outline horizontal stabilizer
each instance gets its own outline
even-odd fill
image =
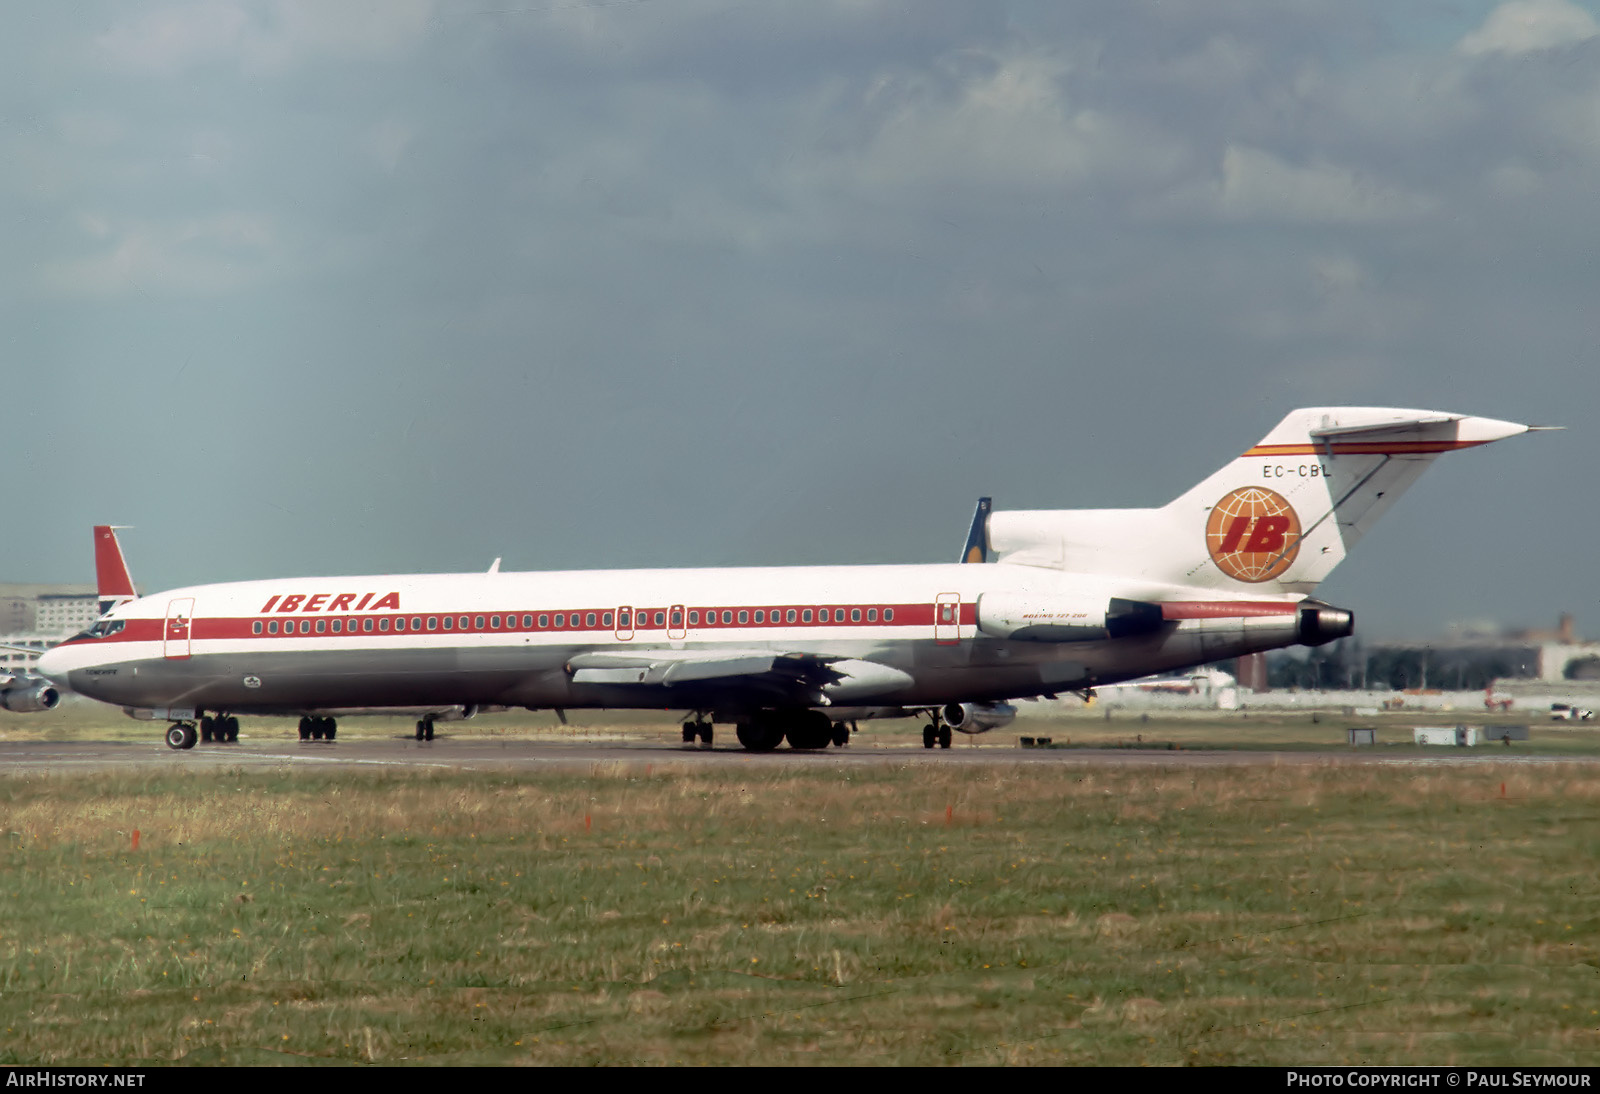
[[[1517,423],[1436,411],[1373,407],[1328,407],[1293,410],[1257,444],[1183,495],[1159,509],[996,512],[989,518],[989,540],[1001,562],[1234,592],[1308,596],[1438,455],[1481,446],[1531,430]]]

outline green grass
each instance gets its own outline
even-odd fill
[[[336,774],[269,771],[7,778],[0,793],[0,1063],[260,1062],[615,1063],[1584,1063],[1600,1060],[1600,772],[1574,765],[1389,768],[1330,765],[1142,770],[1064,765],[780,767],[615,762],[582,774]]]

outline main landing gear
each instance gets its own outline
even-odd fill
[[[194,748],[197,742],[216,743],[237,743],[239,728],[238,718],[231,716],[218,715],[214,716],[202,716],[197,727],[194,722],[182,721],[172,723],[165,734],[165,740],[169,748],[176,750],[188,750]]]
[[[199,728],[199,741],[207,743],[237,743],[239,727],[237,718],[233,716],[219,716],[215,717],[205,716],[200,719]]]
[[[415,732],[415,741],[432,741],[434,737],[434,719],[429,717],[416,721]]]
[[[942,749],[948,749],[952,747],[953,736],[951,728],[940,720],[935,720],[923,728],[923,748],[932,749],[936,745]]]
[[[324,740],[333,741],[336,735],[337,723],[333,717],[313,717],[307,716],[301,718],[299,722],[299,737],[300,741],[317,740]]]
[[[824,750],[831,744],[841,747],[848,743],[850,726],[843,722],[833,722],[823,711],[781,709],[753,712],[749,721],[739,724],[736,734],[742,746],[751,751],[770,751],[787,739],[792,750]]]
[[[682,724],[682,740],[684,744],[694,744],[698,738],[702,748],[711,748],[713,740],[713,724],[708,720],[696,720]]]

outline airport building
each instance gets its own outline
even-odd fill
[[[101,614],[96,587],[88,584],[34,584],[0,583],[0,646],[19,647],[11,649],[0,649],[0,671],[14,672],[30,669],[43,651],[92,624]]]

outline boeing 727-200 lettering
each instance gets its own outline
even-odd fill
[[[416,710],[418,738],[432,738],[434,720],[492,707],[669,709],[684,712],[684,739],[710,742],[713,723],[732,724],[748,750],[813,749],[843,742],[855,719],[925,715],[924,744],[949,746],[952,730],[975,733],[1009,723],[1015,712],[1006,700],[1074,691],[1294,644],[1318,645],[1353,633],[1353,615],[1311,597],[1355,543],[1438,455],[1524,433],[1532,427],[1457,414],[1386,408],[1297,409],[1234,461],[1161,509],[991,511],[985,498],[959,564],[545,572],[315,578],[204,585],[136,598],[110,528],[95,529],[103,597],[114,604],[94,626],[44,654],[38,669],[72,690],[171,726],[166,740],[174,748],[237,737],[239,714],[299,716],[302,737],[333,738],[342,711]]]

